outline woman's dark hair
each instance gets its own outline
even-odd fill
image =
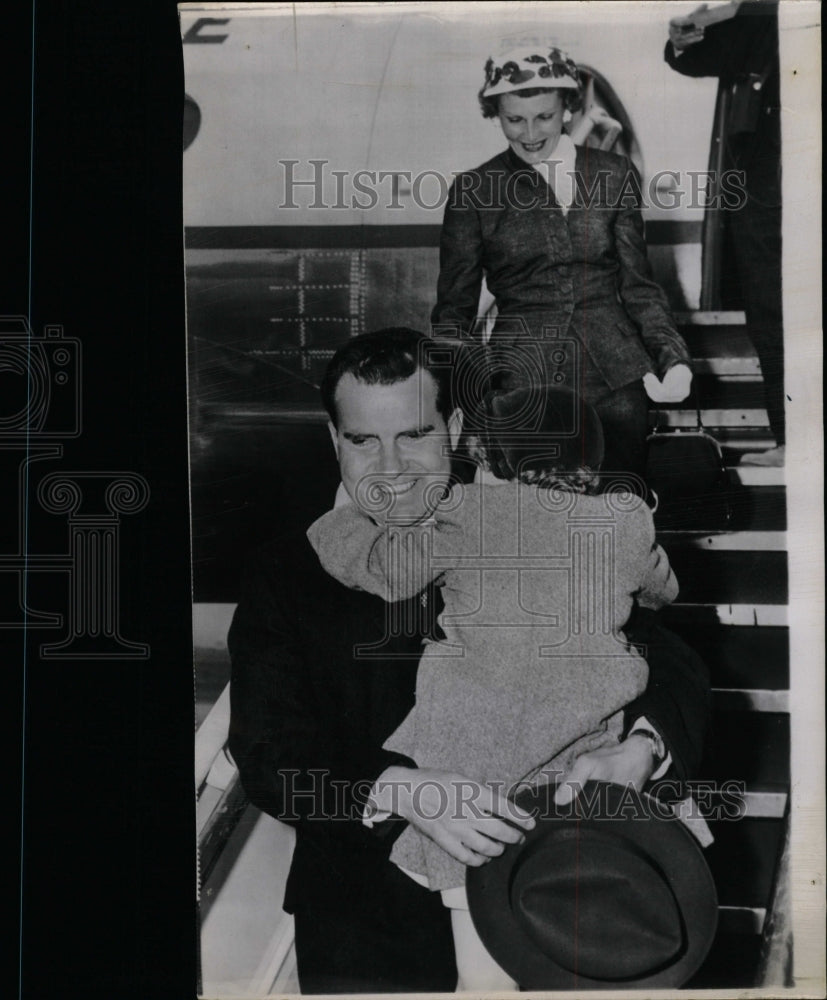
[[[576,394],[565,388],[540,386],[533,388],[520,388],[505,392],[496,390],[488,393],[482,402],[483,418],[479,436],[469,449],[497,478],[547,488],[558,488],[577,493],[598,493],[600,484],[599,470],[602,462],[604,446],[602,426],[595,410]]]
[[[582,95],[579,89],[552,87],[537,87],[521,90],[509,91],[516,96],[528,98],[557,90],[563,92],[564,109],[572,113],[578,111],[582,106]],[[499,110],[499,98],[504,95],[484,96],[485,85],[477,94],[483,118],[494,118],[498,116]]]
[[[329,363],[320,386],[322,401],[333,425],[337,426],[338,416],[335,403],[336,388],[343,375],[350,373],[359,381],[372,385],[388,385],[407,380],[420,369],[427,371],[435,381],[437,389],[436,408],[447,423],[457,404],[454,399],[454,372],[460,347],[457,342],[436,340],[425,334],[407,327],[394,327],[366,333],[349,340],[338,349]]]

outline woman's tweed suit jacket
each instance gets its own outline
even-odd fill
[[[514,369],[514,351],[530,356],[527,365],[519,365],[511,384],[529,381],[535,358],[545,381],[567,382],[590,397],[589,384],[616,390],[652,371],[660,378],[677,363],[690,364],[688,348],[676,329],[664,292],[651,276],[644,239],[639,175],[628,159],[587,147],[576,147],[574,203],[564,215],[545,180],[509,148],[475,170],[459,174],[450,189],[442,226],[437,300],[431,318],[435,332],[481,338],[481,327],[475,324],[483,275],[497,303],[498,315],[490,341],[494,359],[511,357],[510,367]],[[579,344],[580,368],[569,350],[555,351],[554,338],[571,338]]]
[[[435,524],[383,529],[348,504],[325,515],[307,532],[324,568],[340,581],[394,600],[417,594],[424,584],[443,573],[444,614],[439,618],[447,640],[427,644],[417,673],[416,706],[384,746],[417,761],[418,766],[451,770],[481,782],[502,781],[505,789],[546,765],[563,772],[580,753],[620,739],[622,723],[620,710],[647,688],[648,666],[621,633],[634,601],[654,609],[676,597],[678,585],[663,551],[656,545],[650,508],[636,498],[627,502],[618,493],[593,497],[551,492],[515,483],[457,486],[435,512]],[[409,826],[394,845],[391,860],[427,876],[433,889],[464,884],[464,867]]]

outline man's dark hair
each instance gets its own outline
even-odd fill
[[[334,394],[342,376],[349,373],[358,380],[370,385],[388,385],[408,379],[419,369],[429,372],[437,386],[436,407],[446,424],[455,407],[453,392],[455,359],[459,346],[458,342],[437,340],[423,333],[407,327],[393,327],[363,334],[350,340],[338,349],[329,363],[320,386],[322,401],[334,426],[338,426]]]

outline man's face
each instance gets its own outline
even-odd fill
[[[376,521],[391,520],[395,523],[412,524],[426,518],[434,508],[449,477],[451,461],[450,452],[456,445],[461,425],[459,410],[454,412],[447,424],[436,408],[437,384],[429,373],[420,369],[407,379],[388,385],[373,385],[357,380],[350,372],[344,375],[337,386],[334,398],[338,420],[338,429],[329,424],[344,487],[355,504]]]

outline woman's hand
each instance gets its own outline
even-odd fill
[[[683,401],[689,395],[692,379],[691,369],[685,364],[677,364],[668,370],[661,382],[652,372],[643,375],[643,384],[648,397],[654,402],[663,403],[671,403]]]

